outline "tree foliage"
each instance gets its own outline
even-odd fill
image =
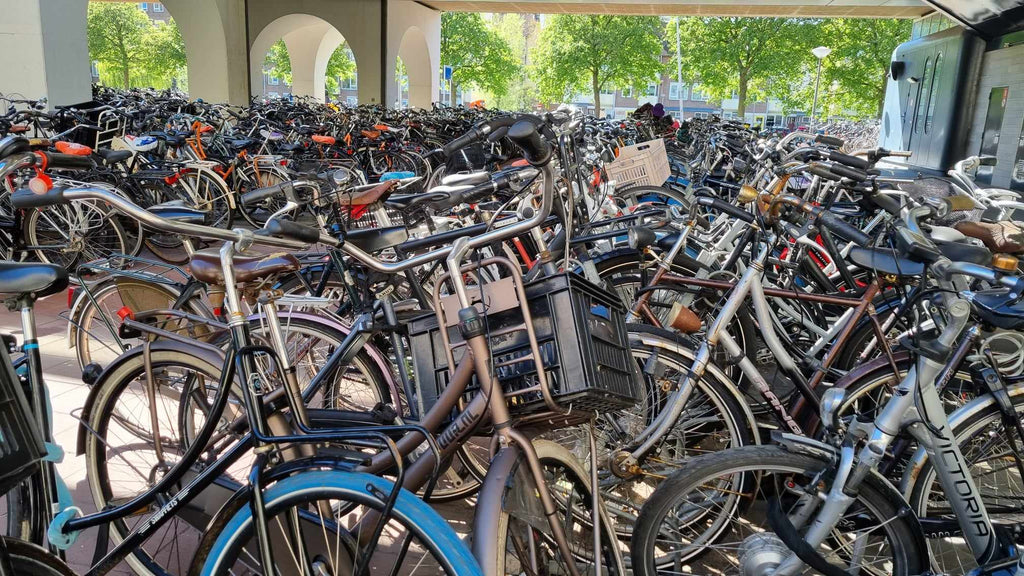
[[[507,41],[485,21],[479,13],[466,13],[444,12],[441,21],[441,64],[453,67],[451,96],[454,104],[457,85],[471,85],[498,96],[504,95],[508,88],[510,79],[517,73],[519,66]]]
[[[822,86],[818,104],[828,113],[881,117],[886,86],[886,76],[892,54],[896,47],[910,36],[912,22],[907,20],[864,19],[834,19],[823,23],[823,44],[833,48],[833,52],[823,61]]]
[[[327,65],[325,75],[325,86],[328,94],[337,94],[340,88],[339,79],[348,79],[356,76],[356,64],[346,42],[343,41],[332,53]],[[276,78],[288,84],[292,84],[292,71],[289,53],[284,40],[278,40],[268,50],[264,59],[263,68],[270,77]]]
[[[515,13],[493,15],[491,25],[498,35],[503,38],[510,48],[517,64],[515,73],[509,78],[507,89],[503,94],[496,94],[488,91],[486,95],[488,106],[499,109],[523,111],[531,109],[539,100],[537,87],[527,73],[531,45],[539,35],[538,24],[533,18]]]
[[[172,79],[183,78],[186,65],[185,47],[178,28],[173,21],[155,24],[134,3],[106,2],[90,2],[88,10],[87,35],[91,59],[100,63],[101,79],[105,84],[118,87],[150,86],[161,88],[171,85]]]
[[[784,92],[800,78],[804,65],[814,59],[810,51],[820,40],[820,22],[813,20],[782,18],[684,18],[670,21],[666,32],[670,40],[674,38],[678,21],[682,38],[681,53],[683,69],[689,72],[691,81],[698,79],[705,92],[718,99],[729,98],[734,90],[738,93],[738,114],[742,116],[751,97],[758,98],[768,94]]]
[[[552,17],[541,33],[540,42],[533,54],[534,65],[532,69],[542,97],[549,101],[567,100],[573,94],[589,87],[593,93],[596,115],[601,111],[600,92],[606,88],[646,85],[657,78],[663,68],[661,61],[662,45],[659,35],[661,24],[657,17],[560,14]]]

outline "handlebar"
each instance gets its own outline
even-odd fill
[[[107,189],[87,187],[54,188],[43,194],[38,194],[26,189],[20,190],[11,195],[12,204],[17,208],[32,208],[63,204],[81,200],[97,200],[105,203],[117,211],[152,229],[184,236],[227,241],[237,243],[242,251],[252,244],[292,250],[303,250],[308,248],[310,242],[289,238],[278,238],[255,234],[248,230],[238,228],[229,230],[202,225],[167,220],[148,211]]]

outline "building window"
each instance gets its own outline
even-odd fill
[[[346,97],[346,104],[349,106],[356,106],[358,102],[357,97],[353,96],[350,96]]]
[[[273,85],[279,85],[280,81],[279,77],[273,76],[269,76],[268,83],[268,84]]]
[[[645,96],[656,97],[658,93],[660,85],[657,83],[649,83],[645,91]]]
[[[146,2],[142,2],[138,5],[140,9],[141,10],[145,12],[148,11],[148,3]]]
[[[669,86],[669,100],[688,100],[688,86],[677,82],[671,82]]]
[[[280,97],[278,93],[273,91],[271,92],[267,92],[266,96],[272,99],[276,99]]]
[[[632,87],[621,88],[620,92],[623,98],[632,98],[633,96],[633,92]]]
[[[691,95],[690,99],[693,101],[704,102],[708,100],[707,95],[702,92],[699,84],[693,84],[691,91]]]
[[[153,12],[157,13],[161,13],[164,12],[164,6],[159,2],[154,2],[153,5]]]
[[[609,96],[614,95],[614,89],[612,88],[605,87],[600,90],[600,94],[603,96]]]
[[[341,79],[340,85],[342,90],[355,90],[358,88],[356,76],[348,78]]]

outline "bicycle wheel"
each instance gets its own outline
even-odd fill
[[[264,492],[265,514],[275,565],[272,570],[265,570],[261,564],[251,507],[246,500],[238,499],[230,510],[205,535],[189,574],[207,576],[234,574],[305,575],[311,566],[313,574],[353,574],[361,561],[370,574],[447,574],[455,576],[475,576],[481,573],[474,558],[442,517],[408,491],[402,490],[378,540],[368,543],[363,537],[367,516],[376,517],[384,508],[383,497],[391,493],[392,487],[386,480],[366,474],[331,470],[311,470],[282,479]]]
[[[768,524],[768,502],[774,500],[798,528],[814,514],[832,477],[822,474],[829,462],[773,446],[747,446],[695,458],[663,482],[641,510],[631,541],[632,567],[637,576],[680,573],[694,574],[749,575],[770,574],[791,552]],[[913,523],[899,514],[900,504],[891,500],[870,476],[848,510],[817,551],[831,563],[851,573],[901,576],[919,574],[926,568]]]
[[[35,209],[26,211],[23,224],[28,249],[33,251],[40,261],[55,264],[74,272],[77,264],[108,258],[113,255],[128,253],[131,248],[119,223],[107,210],[92,201]],[[111,266],[120,267],[124,262],[110,261]]]
[[[182,198],[196,207],[208,213],[207,224],[211,226],[227,229],[232,228],[233,218],[231,207],[231,199],[232,193],[225,181],[208,169],[199,169],[189,168],[180,172],[176,185]]]
[[[1020,451],[1022,440],[1014,427],[1006,428],[1001,412],[994,402],[990,402],[961,420],[951,417],[952,431],[965,460],[970,465],[969,474],[974,479],[991,521],[1012,527],[1024,521],[1024,480],[1021,476],[1017,459],[1009,444],[1012,439]],[[952,519],[952,512],[932,465],[929,459],[924,464],[910,490],[910,506],[922,517]],[[950,536],[928,539],[933,569],[939,573],[954,574],[966,574],[978,567],[972,551],[957,530]],[[1018,387],[1011,392],[1017,419],[1024,417],[1024,390]]]
[[[37,545],[11,538],[3,537],[0,541],[0,547],[6,556],[15,575],[50,576],[74,576],[75,572],[55,555]]]
[[[497,548],[494,558],[497,562],[492,573],[503,576],[525,574],[568,574],[570,561],[582,576],[599,574],[625,576],[614,526],[602,509],[600,516],[601,528],[601,572],[596,571],[590,475],[583,465],[564,448],[556,443],[536,439],[533,443],[543,471],[546,486],[555,504],[558,521],[562,526],[571,549],[572,558],[564,558],[551,534],[550,524],[541,507],[538,495],[539,488],[523,456],[519,457],[508,479],[501,512],[497,520]],[[487,533],[477,529],[476,534]]]
[[[126,307],[135,313],[151,310],[174,308],[174,304],[180,294],[170,286],[154,282],[148,282],[137,277],[116,277],[97,285],[88,286],[89,294],[83,293],[78,297],[83,299],[75,310],[75,315],[71,320],[71,337],[81,369],[93,362],[104,368],[127,349],[141,345],[144,340],[123,338],[118,332],[121,321],[117,313]],[[169,317],[165,320],[152,323],[155,327],[199,339],[206,337],[210,333],[210,328],[184,319]],[[212,314],[198,298],[192,298],[179,307],[182,311],[199,317],[212,318]]]
[[[155,388],[155,404],[148,397],[146,368],[141,349],[110,366],[96,384],[91,410],[83,416],[90,432],[85,437],[86,469],[90,493],[97,510],[126,502],[151,488],[184,454],[187,444],[182,424],[181,395],[185,389],[217,390],[221,364],[183,351],[155,348],[151,352],[153,372],[147,376]],[[194,508],[169,520],[125,560],[139,575],[183,574],[188,567],[201,535],[210,519],[209,511],[216,510],[235,490],[217,482],[197,497]],[[158,505],[154,504],[135,514],[108,524],[111,545],[118,545],[130,530],[145,522]],[[242,460],[230,470],[225,479],[244,483],[248,463]],[[243,413],[240,403],[230,401],[224,419],[228,420]],[[163,459],[158,457],[154,441],[153,414],[159,427]],[[204,456],[184,478],[186,483],[214,454]]]
[[[661,439],[642,464],[642,472],[624,478],[607,471],[616,464],[607,460],[611,452],[632,445],[643,430],[654,423],[661,411],[665,409],[669,394],[662,389],[662,385],[675,383],[688,372],[692,364],[692,356],[684,355],[672,334],[652,327],[630,325],[630,347],[643,379],[640,401],[631,410],[602,414],[597,420],[596,442],[599,452],[598,464],[601,471],[601,488],[608,512],[615,521],[619,536],[628,540],[639,509],[650,497],[665,476],[670,474],[689,459],[700,454],[751,444],[757,436],[756,422],[744,409],[734,384],[717,368],[711,367],[699,381],[671,430]],[[543,437],[554,441],[570,450],[577,459],[589,466],[590,459],[587,426],[574,426],[547,433]]]

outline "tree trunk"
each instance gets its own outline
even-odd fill
[[[745,110],[748,87],[749,80],[747,72],[741,70],[739,77],[737,112],[738,117],[741,122],[745,120]]]
[[[876,114],[876,118],[881,118],[884,112],[885,96],[885,92],[886,91],[882,90],[879,95],[877,99]]]
[[[594,116],[601,119],[600,85],[597,72],[592,72],[592,87],[594,99],[594,105],[595,109]]]
[[[450,81],[450,105],[454,108],[457,104],[457,87],[453,77]]]

